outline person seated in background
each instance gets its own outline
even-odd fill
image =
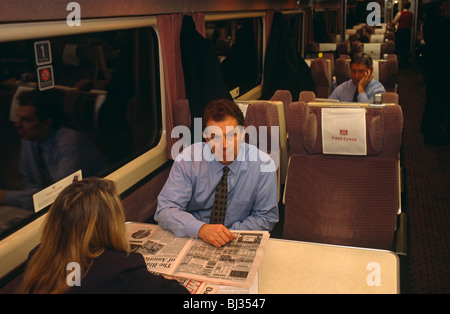
[[[114,183],[109,180],[97,178],[89,178],[74,182],[63,190],[56,198],[49,211],[44,224],[41,242],[31,253],[26,267],[22,287],[23,293],[64,293],[69,294],[86,293],[188,293],[187,289],[174,280],[169,280],[149,272],[141,254],[130,252],[130,246],[126,232],[124,211]],[[68,265],[73,262],[78,263],[81,277],[78,285],[68,285],[69,279]]]
[[[19,95],[19,104],[17,110],[18,119],[15,124],[18,132],[22,138],[20,156],[20,169],[22,180],[22,190],[0,190],[0,204],[7,204],[26,209],[33,210],[32,195],[71,174],[81,169],[83,177],[98,175],[104,170],[104,164],[96,147],[86,138],[81,134],[71,129],[63,127],[64,114],[61,94],[55,90],[48,90],[44,91],[32,90]]]
[[[342,102],[354,102],[373,103],[375,94],[384,93],[386,91],[383,85],[378,81],[373,78],[373,61],[369,54],[361,53],[354,56],[351,61],[351,79],[337,86],[328,98],[338,100]]]
[[[271,230],[279,219],[277,199],[278,188],[275,164],[269,155],[243,141],[245,134],[244,128],[245,120],[242,112],[233,101],[221,99],[210,102],[206,107],[202,115],[203,133],[206,142],[196,143],[186,148],[175,160],[166,183],[159,195],[155,219],[163,228],[171,231],[178,237],[190,236],[203,239],[207,243],[220,247],[236,238],[230,230]],[[219,215],[215,214],[223,209]]]

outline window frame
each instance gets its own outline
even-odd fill
[[[211,22],[216,22],[228,20],[234,20],[254,18],[259,18],[261,21],[261,50],[261,64],[259,65],[261,72],[259,73],[261,78],[259,84],[255,86],[245,93],[244,94],[240,94],[236,97],[232,97],[235,99],[254,99],[255,95],[261,94],[262,87],[263,81],[265,52],[267,43],[266,36],[266,11],[258,11],[256,12],[246,12],[212,13],[205,13],[205,24]]]
[[[159,83],[160,104],[158,110],[160,114],[160,122],[159,139],[153,147],[109,173],[104,177],[115,182],[120,195],[168,161],[166,154],[166,127],[165,94],[163,63],[159,33],[156,16],[140,16],[138,17],[91,19],[82,20],[82,27],[68,27],[65,21],[58,21],[0,24],[0,43],[36,39],[83,34],[144,28],[152,28],[156,34],[155,43],[158,55]],[[0,279],[5,276],[26,260],[29,251],[39,243],[41,225],[45,218],[48,207],[32,215],[21,223],[4,233],[0,239],[0,259],[3,265],[0,271]]]

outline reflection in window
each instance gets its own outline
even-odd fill
[[[154,146],[159,140],[161,129],[159,72],[159,60],[156,33],[150,28],[145,28],[50,38],[46,38],[51,44],[55,88],[43,91],[37,89],[34,42],[44,39],[0,43],[0,163],[0,236],[5,235],[26,218],[35,214],[31,195],[80,169],[84,176],[104,176]]]
[[[260,84],[262,76],[262,36],[261,19],[257,18],[251,18],[247,19],[241,19],[220,21],[206,22],[206,31],[207,39],[211,40],[215,48],[222,67],[225,82],[230,90],[239,87],[239,94],[241,95]]]

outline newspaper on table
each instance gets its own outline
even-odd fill
[[[213,291],[216,294],[258,294],[259,292],[259,288],[258,273],[257,273],[254,279],[253,284],[249,287],[242,287],[223,285],[211,285],[218,290]]]
[[[190,294],[215,294],[220,292],[221,286],[217,286],[204,282],[196,280],[184,278],[173,276],[167,275],[163,275],[165,278],[170,279],[176,280],[189,291]]]
[[[204,242],[203,240],[189,237],[177,237],[171,232],[157,225],[136,223],[127,223],[127,229],[132,251],[143,255],[149,271],[164,275],[168,275],[218,285],[232,286],[250,288],[254,282],[269,235],[268,231],[241,231],[231,230],[236,239],[222,247],[218,248]]]

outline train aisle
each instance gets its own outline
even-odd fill
[[[429,145],[424,144],[422,135],[420,131],[420,125],[426,99],[426,90],[420,67],[417,63],[399,69],[399,102],[402,107],[404,116],[404,130],[402,150],[402,164],[404,168],[404,192],[403,209],[407,213],[409,222],[409,266],[407,291],[401,291],[405,293],[450,293],[450,190],[450,165],[449,161],[450,151],[450,145],[445,146]]]

